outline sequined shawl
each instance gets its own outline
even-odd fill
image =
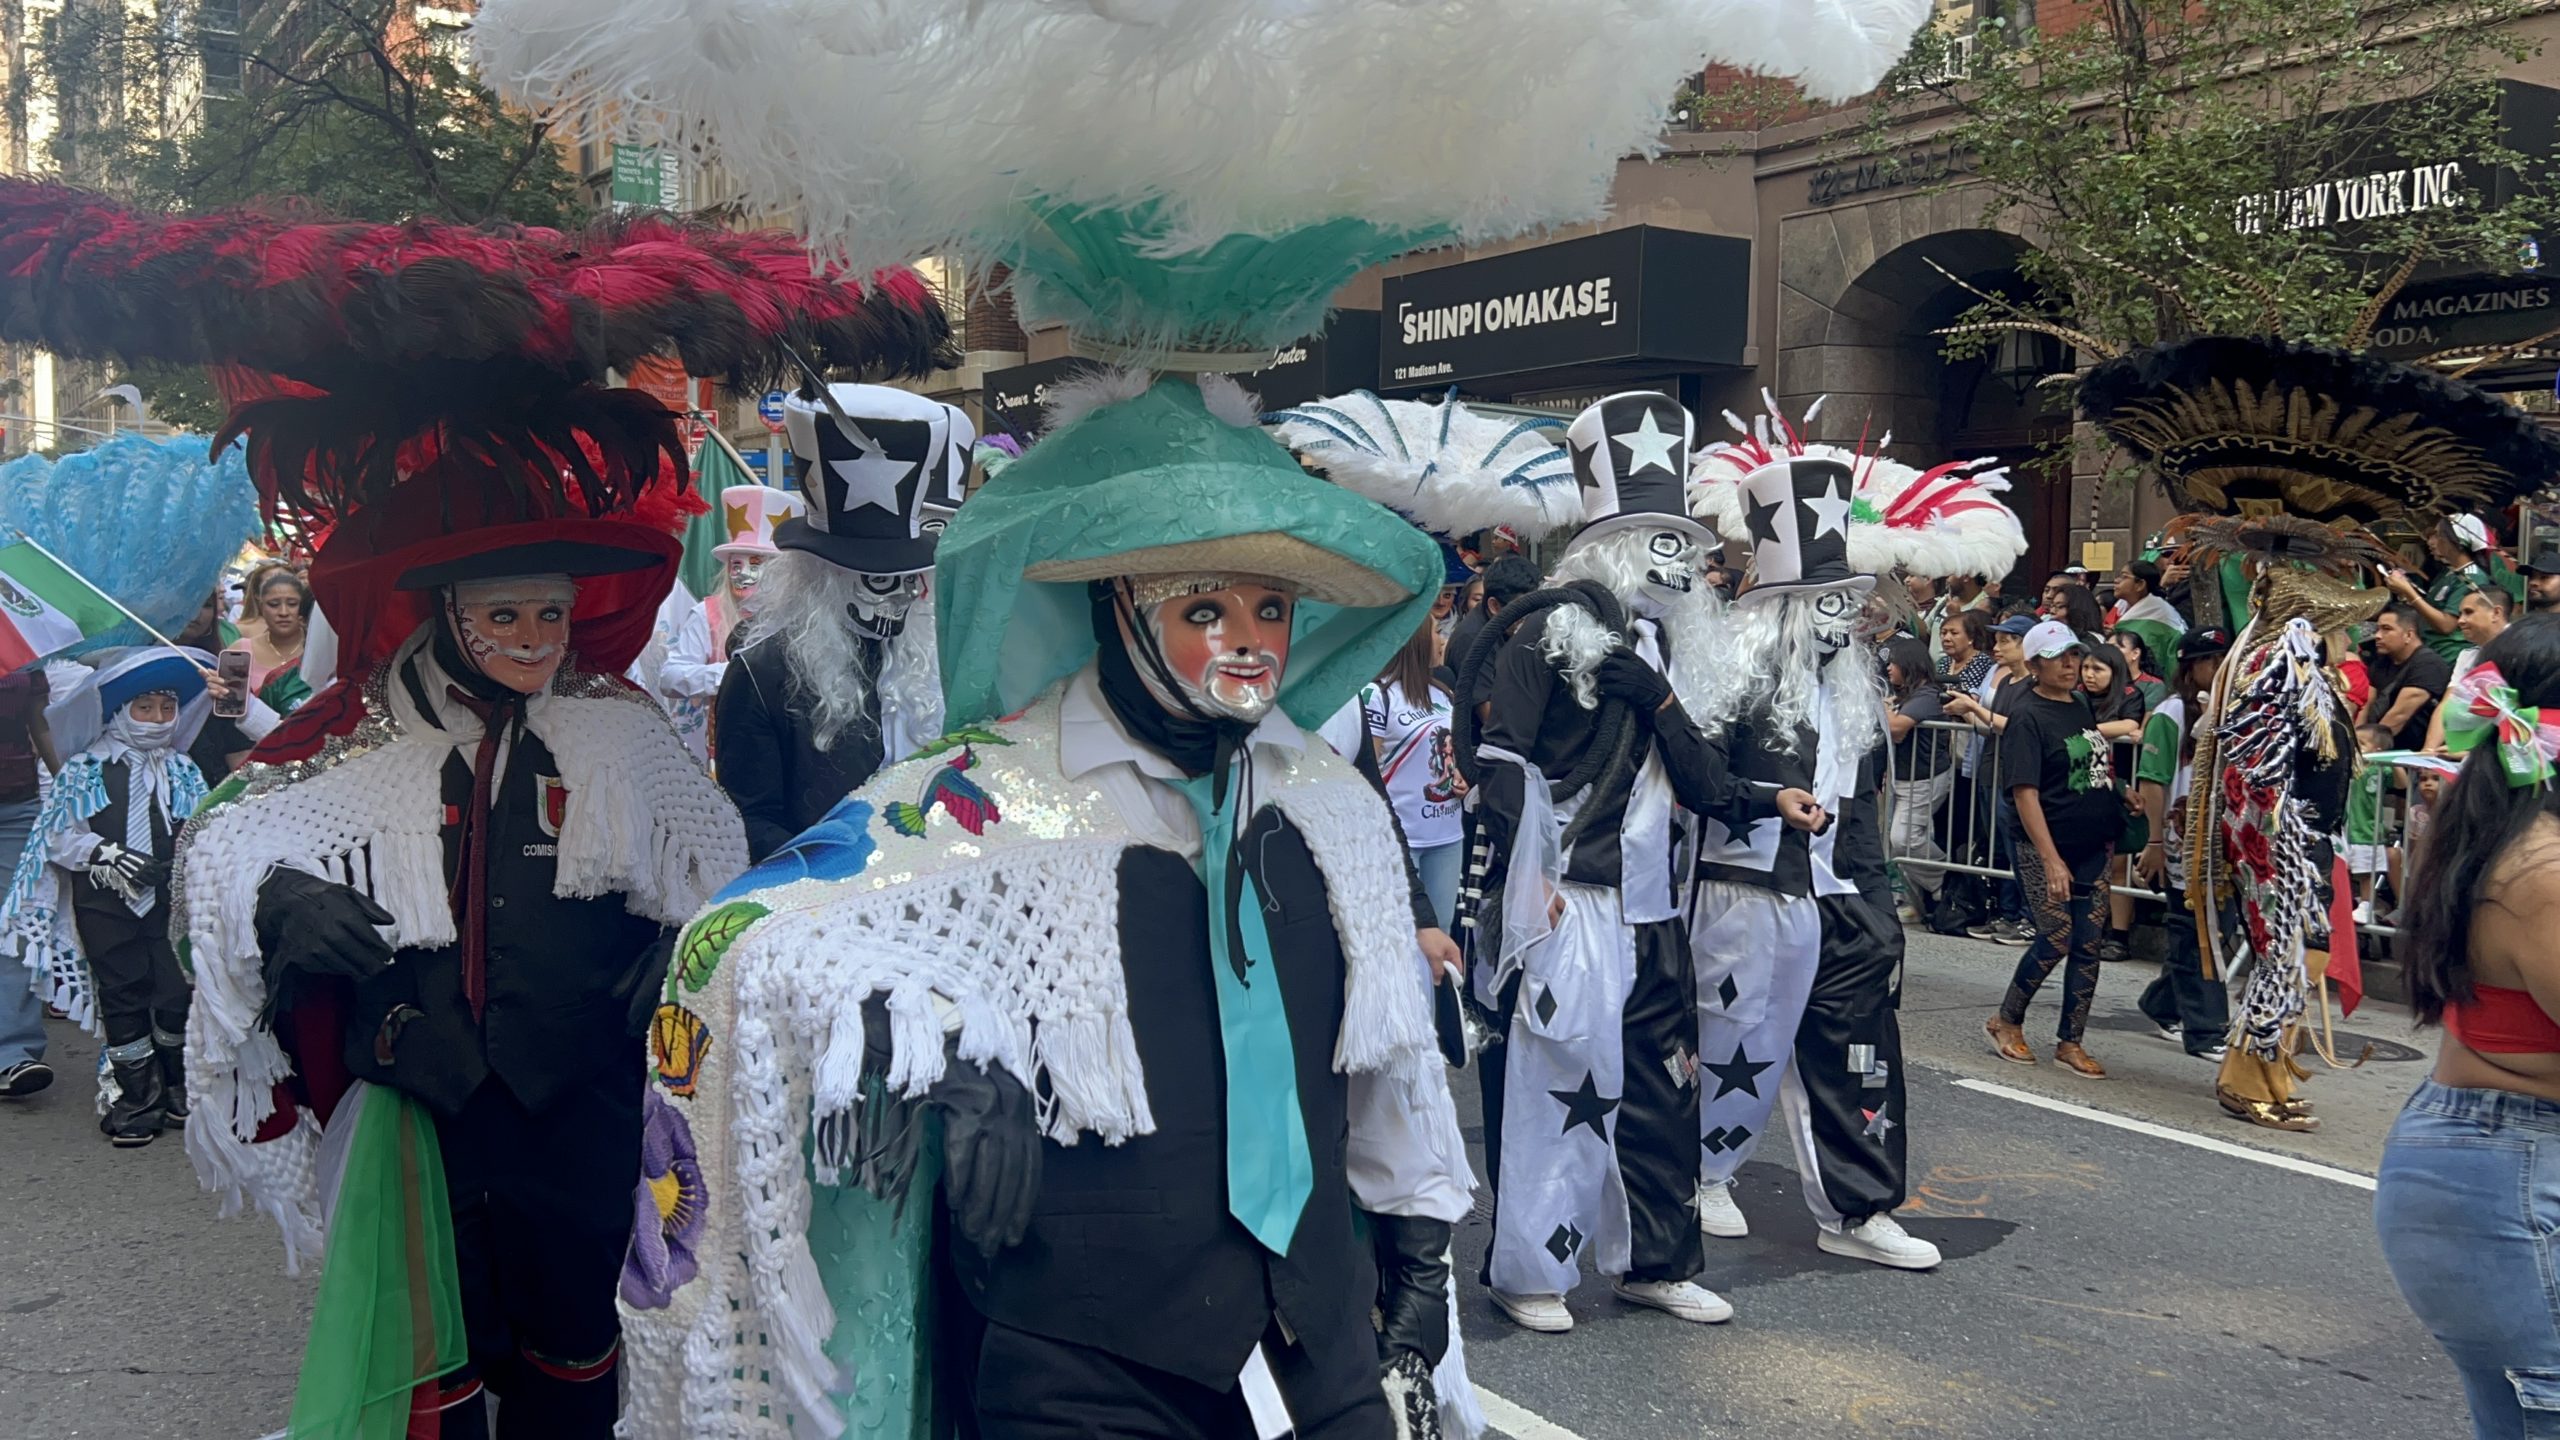
[[[841,1433],[848,1390],[860,1424],[866,1377],[841,1375],[829,1355],[837,1311],[810,1245],[812,1130],[847,1125],[865,1091],[863,1001],[883,995],[895,1046],[886,1089],[917,1095],[942,1072],[947,1028],[962,1059],[1005,1066],[1032,1085],[1048,1132],[1062,1143],[1112,1143],[1153,1129],[1119,958],[1119,861],[1134,840],[1097,786],[1061,775],[1059,690],[1053,689],[1019,717],[948,734],[875,778],[797,840],[722,893],[686,932],[652,1036],[653,1063],[696,1167],[670,1188],[662,1238],[681,1263],[623,1291],[628,1424],[639,1440]],[[1316,746],[1282,764],[1266,796],[1305,838],[1323,874],[1346,959],[1344,1027],[1334,1047],[1338,1072],[1394,1074],[1448,1105],[1416,954],[1402,858],[1384,801],[1339,757]],[[822,1152],[815,1168],[821,1184],[846,1179]]]
[[[302,759],[245,766],[209,796],[178,842],[173,927],[196,984],[185,1056],[195,1115],[186,1143],[203,1185],[221,1195],[226,1216],[252,1204],[276,1219],[284,1233],[289,1270],[320,1254],[323,1224],[314,1169],[319,1126],[310,1111],[274,1124],[293,1065],[276,1036],[257,1019],[267,994],[254,920],[258,887],[277,865],[305,870],[361,890],[396,917],[395,944],[403,948],[448,945],[456,935],[444,870],[442,772],[453,738],[420,723],[392,677],[427,641],[423,627],[356,691],[363,715]],[[566,792],[554,889],[563,896],[623,895],[631,912],[675,924],[746,867],[743,828],[735,809],[690,755],[655,704],[624,682],[563,667],[550,692],[528,705],[526,726],[552,752]]]

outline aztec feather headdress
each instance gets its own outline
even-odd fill
[[[1687,497],[1692,513],[1722,534],[1745,534],[1742,480],[1760,468],[1793,457],[1829,458],[1847,466],[1854,479],[1847,533],[1849,565],[1863,574],[1882,575],[1895,571],[1938,578],[1967,573],[1994,579],[2006,574],[2028,547],[2019,519],[1999,497],[2011,488],[2005,471],[1989,460],[1946,462],[1921,471],[1880,453],[1892,440],[1888,431],[1870,451],[1863,440],[1855,449],[1808,441],[1764,391],[1765,413],[1749,423],[1728,410],[1724,417],[1739,439],[1702,448],[1692,463]],[[1809,425],[1824,402],[1817,399],[1802,418]]]
[[[673,416],[642,393],[602,388],[607,372],[671,350],[691,373],[750,389],[827,368],[918,375],[947,359],[948,319],[913,271],[882,271],[868,282],[813,264],[797,239],[642,214],[575,234],[537,228],[343,222],[254,208],[180,217],[142,212],[63,186],[0,179],[0,338],[78,357],[212,366],[235,409],[222,438],[247,433],[250,466],[268,508],[320,523],[384,496],[391,484],[443,461],[500,475],[526,494],[600,513],[625,506],[663,470],[685,470]]]
[[[1386,400],[1363,390],[1278,411],[1262,417],[1271,434],[1334,482],[1388,507],[1447,542],[1499,527],[1530,541],[1581,522],[1580,490],[1567,452],[1559,442],[1564,421],[1483,415],[1458,402],[1454,390],[1440,401]]]
[[[2119,445],[2152,467],[2181,509],[2227,512],[2273,508],[2317,522],[2429,524],[2449,514],[2500,509],[2548,485],[2560,469],[2560,439],[2515,406],[2462,380],[2437,372],[2324,346],[2265,337],[2200,336],[2138,350],[2106,361],[2088,373],[2080,388],[2081,412]]]

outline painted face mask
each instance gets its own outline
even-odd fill
[[[924,592],[925,578],[921,575],[886,576],[860,573],[855,595],[848,605],[849,617],[857,631],[876,639],[886,640],[896,637],[903,629],[908,611]]]
[[[458,584],[447,591],[447,602],[457,641],[467,660],[488,677],[524,695],[545,692],[563,662],[575,600],[575,583],[564,575],[507,578]]]
[[[760,573],[770,557],[757,555],[733,555],[726,560],[726,583],[733,596],[744,600],[757,585]]]
[[[1188,576],[1134,581],[1129,585],[1133,607],[1180,695],[1168,695],[1150,667],[1140,666],[1141,675],[1159,703],[1177,714],[1191,712],[1256,724],[1276,705],[1289,650],[1295,601],[1293,591],[1278,582],[1244,576]]]
[[[1864,596],[1845,588],[1825,589],[1809,599],[1814,613],[1812,632],[1822,655],[1829,656],[1845,648],[1854,637],[1864,609]]]
[[[1645,542],[1647,570],[1642,595],[1637,597],[1641,607],[1657,617],[1680,600],[1691,594],[1699,580],[1702,549],[1690,539],[1675,531],[1661,530],[1648,535]]]

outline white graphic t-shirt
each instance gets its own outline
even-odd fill
[[[1380,771],[1409,845],[1421,850],[1461,840],[1461,802],[1456,790],[1450,699],[1435,687],[1420,704],[1408,699],[1393,681],[1382,681],[1363,688],[1359,696],[1369,731],[1380,740]]]

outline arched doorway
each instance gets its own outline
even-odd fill
[[[2031,243],[2021,235],[1980,225],[1969,196],[1914,196],[1790,217],[1781,225],[1779,401],[1793,415],[1820,397],[1830,396],[1814,426],[1819,437],[1849,444],[1891,431],[1893,454],[1911,463],[1932,464],[1955,458],[1996,457],[2011,469],[2010,503],[2019,514],[2031,547],[2017,574],[2031,588],[2051,569],[2070,563],[2071,417],[2061,388],[2039,382],[2068,369],[2067,351],[2042,337],[2023,337],[1992,353],[1950,362],[1940,331],[1978,302],[1967,287],[2025,302],[2033,295],[2017,266]],[[1933,228],[1960,217],[1971,223]]]

